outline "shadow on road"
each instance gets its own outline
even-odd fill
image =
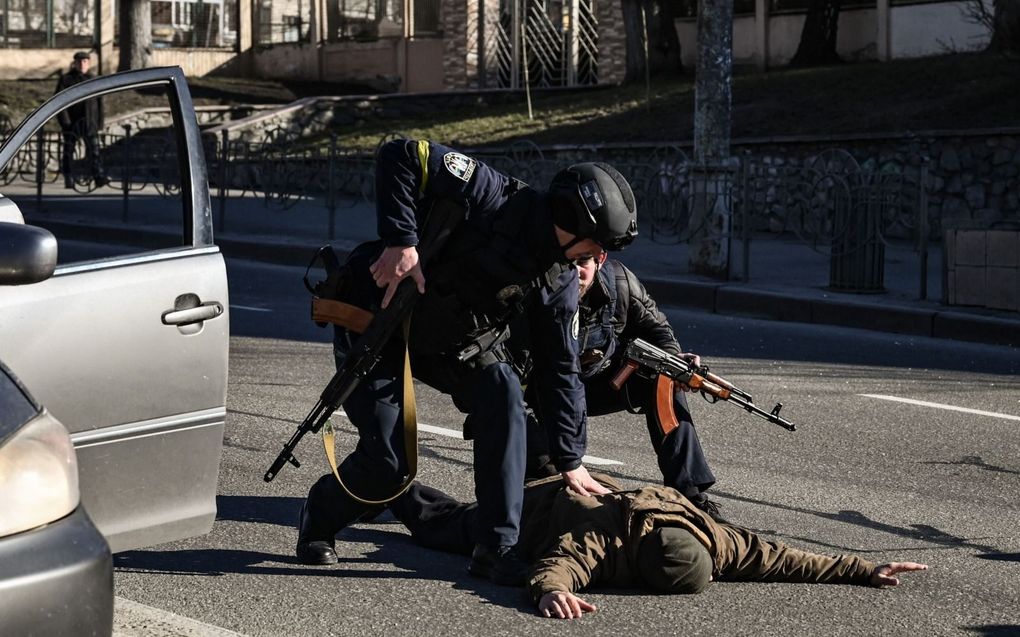
[[[1020,562],[1020,553],[987,553],[989,554],[978,555],[979,559],[982,559],[996,561],[1007,561]],[[1020,631],[1016,634],[1020,635]]]
[[[386,530],[377,526],[365,527],[353,526],[342,531],[337,540],[340,556],[339,565],[332,567],[308,566],[299,563],[296,557],[242,549],[150,550],[127,551],[114,556],[114,566],[118,572],[135,573],[154,573],[217,577],[231,574],[252,575],[278,575],[378,579],[418,579],[450,582],[455,589],[470,593],[491,604],[528,613],[533,612],[523,588],[502,587],[468,575],[466,557],[439,552],[419,546],[405,533]],[[359,544],[369,544],[375,546],[360,557],[345,557],[344,541]],[[242,519],[253,521],[273,520],[275,513],[245,514]],[[377,565],[391,565],[400,570],[383,570]],[[295,498],[270,498],[274,500],[300,500]],[[260,500],[264,498],[238,498],[238,500]]]
[[[1014,637],[1020,634],[1020,625],[982,625],[980,626],[967,626],[961,627],[965,630],[976,633],[983,637]]]
[[[243,496],[229,496],[221,495],[216,498],[217,506],[217,521],[221,520],[270,524],[292,527],[296,526],[298,513],[305,498],[267,496],[263,497]]]
[[[733,500],[776,508],[885,532],[900,537],[922,541],[949,548],[968,548],[975,549],[981,553],[978,557],[1003,561],[1020,561],[1020,554],[1009,554],[1001,553],[998,548],[974,541],[981,538],[970,539],[956,536],[926,524],[914,524],[907,526],[897,526],[874,520],[860,512],[851,510],[844,510],[834,513],[787,505],[783,505],[745,497],[720,491],[713,491],[713,493]],[[881,552],[878,550],[863,550],[851,547],[826,544],[811,538],[787,536],[796,539],[855,553]],[[779,535],[775,531],[765,531]]]
[[[956,461],[929,461],[923,462],[920,464],[940,465],[974,466],[992,472],[1005,473],[1009,474],[1020,475],[1020,471],[1018,471],[986,463],[980,456],[966,456]]]

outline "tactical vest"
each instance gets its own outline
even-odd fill
[[[614,280],[615,269],[607,262],[596,275],[598,283],[609,298],[601,307],[591,308],[581,300],[580,313],[579,347],[582,378],[589,378],[606,369],[611,363],[618,342],[615,328],[617,324],[616,312],[619,298],[617,289],[618,277]]]
[[[410,345],[412,352],[419,355],[445,355],[458,351],[470,343],[473,337],[495,326],[508,324],[522,304],[526,304],[535,280],[547,272],[549,264],[543,263],[527,248],[528,242],[525,234],[530,231],[529,217],[534,215],[540,194],[526,187],[519,190],[489,219],[469,218],[449,240],[437,262],[426,273],[426,292],[415,308],[412,319]]]

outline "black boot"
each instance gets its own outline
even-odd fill
[[[716,501],[709,499],[706,494],[703,492],[693,497],[689,498],[693,504],[701,510],[708,514],[715,522],[722,524],[731,524],[728,520],[721,515],[721,507]]]
[[[335,535],[365,512],[366,507],[356,502],[343,492],[333,474],[326,474],[313,485],[299,515],[296,554],[301,563],[316,565],[328,565],[338,563],[335,551]]]
[[[523,586],[527,581],[530,570],[529,565],[517,554],[516,547],[502,546],[492,546],[480,544],[475,544],[468,570],[474,576],[486,578],[499,585],[506,586]]]
[[[296,555],[302,563],[312,565],[335,565],[338,561],[334,546],[334,538],[322,539],[323,532],[316,533],[316,527],[309,512],[308,501],[303,504],[299,514],[298,527],[298,539],[296,547]]]

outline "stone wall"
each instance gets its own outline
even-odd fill
[[[151,107],[106,118],[104,126],[106,132],[112,134],[123,134],[124,125],[131,125],[134,132],[141,129],[152,128],[159,128],[172,126],[172,117],[169,107]],[[250,117],[255,114],[276,110],[279,106],[269,105],[229,105],[225,106],[199,106],[194,108],[199,126],[206,127],[224,124],[233,121]]]
[[[477,15],[477,0],[443,0],[441,22],[444,39],[444,52],[443,56],[444,72],[444,86],[448,89],[462,89],[469,87],[469,80],[467,67],[468,59],[468,22]]]
[[[623,15],[622,2],[610,0],[595,0],[595,9],[598,26],[598,80],[600,84],[615,84],[623,82],[626,72],[626,35]]]
[[[732,140],[732,152],[735,156],[772,166],[778,171],[790,166],[799,166],[804,159],[830,149],[845,149],[867,169],[902,172],[907,183],[917,183],[923,163],[928,166],[928,209],[933,239],[941,236],[941,228],[989,228],[999,224],[1020,224],[1020,127],[965,131],[928,131],[905,135],[871,134],[848,136],[789,136],[766,138],[737,138]],[[554,162],[579,161],[598,155],[612,161],[638,163],[651,154],[661,155],[664,148],[677,149],[691,155],[692,141],[664,141],[658,144],[612,144],[576,146],[566,145],[542,147],[544,158]]]
[[[813,138],[809,137],[778,138],[766,140],[733,140],[734,154],[749,153],[773,157],[781,163],[784,158],[808,156],[829,148],[847,149],[859,162],[873,162],[876,168],[903,171],[907,180],[916,182],[922,163],[928,166],[928,206],[934,236],[938,236],[940,227],[969,227],[988,228],[998,223],[1020,222],[1020,129],[993,129],[969,131],[932,131],[900,136],[876,135]]]

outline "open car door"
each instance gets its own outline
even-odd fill
[[[0,147],[0,225],[20,222],[49,228],[57,238],[59,257],[53,276],[38,283],[0,288],[0,356],[35,396],[70,430],[79,461],[82,503],[115,552],[205,533],[213,523],[225,415],[229,332],[228,291],[224,260],[213,240],[211,210],[201,136],[184,73],[177,67],[137,70],[86,81],[60,92],[26,118]],[[85,143],[60,122],[90,100],[109,100],[128,93],[165,101],[165,107],[146,108],[147,118],[133,118],[134,127],[107,128],[97,133],[98,142]],[[163,214],[177,233],[161,244],[138,247],[122,245],[132,230],[125,203],[128,192],[135,214]],[[87,242],[58,222],[69,215],[96,220]],[[74,166],[102,166],[103,173],[85,187]]]

